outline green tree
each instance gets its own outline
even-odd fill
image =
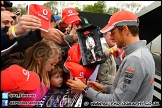
[[[27,4],[26,3],[22,3],[21,6],[21,15],[26,14],[26,8]],[[18,11],[18,10],[17,6],[12,6],[14,12]]]
[[[82,12],[82,11],[79,7],[75,7],[76,11],[78,12]]]
[[[109,7],[107,11],[107,14],[113,15],[112,14],[117,12],[121,10],[120,9],[116,7]]]
[[[106,2],[104,1],[99,1],[95,3],[93,4],[95,5],[83,5],[83,12],[88,12],[97,13],[101,13],[105,14],[106,12]]]
[[[58,3],[57,1],[50,1],[43,4],[43,5],[49,8],[49,10],[50,8],[52,12],[54,15],[57,11],[58,13],[58,11],[57,7]]]
[[[51,2],[47,2],[43,4],[45,6],[49,8],[53,11],[54,14],[59,14],[59,16],[62,12],[62,11],[65,7],[80,7],[80,6],[79,2],[75,2],[63,1],[49,1]],[[78,8],[78,9],[79,9],[80,8]]]
[[[93,5],[83,5],[83,12],[94,12],[93,7]]]
[[[21,10],[21,15],[27,14],[26,13],[26,8],[22,7]],[[12,7],[14,12],[18,11],[17,10],[17,7],[14,6]]]
[[[106,13],[106,2],[104,1],[99,1],[96,3],[94,3],[94,9],[97,9],[95,11],[98,13]]]

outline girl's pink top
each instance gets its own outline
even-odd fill
[[[42,88],[40,85],[40,87],[34,90],[28,90],[24,93],[29,95],[32,97],[23,97],[18,101],[20,102],[21,101],[26,104],[27,103],[29,104],[25,105],[23,104],[22,106],[22,104],[18,106],[21,107],[33,107],[39,103],[40,103],[40,101],[50,88],[49,88],[45,86],[44,85],[43,91],[42,93]]]

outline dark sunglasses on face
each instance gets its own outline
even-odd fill
[[[12,16],[10,17],[14,19],[12,20],[16,20],[16,16]]]

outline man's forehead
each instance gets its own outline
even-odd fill
[[[10,22],[14,20],[9,16],[5,16],[7,17],[3,16],[5,17],[1,18],[1,21],[5,22],[3,21],[9,21]]]
[[[12,24],[12,20],[2,20],[3,23],[7,23],[11,22]]]
[[[114,28],[110,31],[111,33],[117,30],[117,27]]]
[[[2,13],[1,11],[2,18],[3,16],[6,17],[10,17],[10,15],[11,14],[7,13],[7,11],[3,11]]]

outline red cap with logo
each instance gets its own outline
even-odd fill
[[[82,21],[81,20],[78,15],[79,13],[74,9],[76,8],[65,8],[62,12],[62,19],[64,19],[64,23],[69,24],[71,24],[78,21]]]
[[[29,15],[33,15],[36,16],[41,19],[41,23],[42,27],[41,25],[40,29],[46,31],[47,33],[50,27],[50,21],[52,13],[52,11],[48,8],[46,6],[34,4],[30,4],[28,7],[28,10],[27,11]]]
[[[70,73],[71,78],[75,78],[75,77],[79,79],[84,82],[85,72],[86,74],[86,68],[79,64],[72,62],[65,62],[64,67],[65,65],[65,67]]]
[[[84,77],[85,78],[88,80],[91,75],[95,69],[95,67],[85,67],[82,65],[81,64],[81,54],[80,50],[79,43],[75,43],[68,51],[68,56],[65,62],[64,61],[64,66],[67,72],[65,73],[70,73],[70,76],[73,78],[77,77],[78,78],[83,81],[84,81]]]
[[[113,14],[110,18],[110,20],[109,20],[107,25],[99,31],[102,33],[105,33],[110,31],[116,27],[117,26],[125,26],[123,25],[132,26],[139,26],[139,22],[138,24],[137,19],[138,19],[136,15],[129,11],[123,10],[118,12],[117,12]]]
[[[81,56],[80,47],[78,43],[76,43],[72,45],[72,47],[68,50],[68,54],[67,61],[78,63],[78,64],[81,63]]]
[[[15,92],[23,90],[33,90],[39,87],[41,83],[41,80],[39,76],[36,72],[32,72],[25,69],[18,65],[11,65],[11,66],[1,71],[1,91],[6,92]]]

